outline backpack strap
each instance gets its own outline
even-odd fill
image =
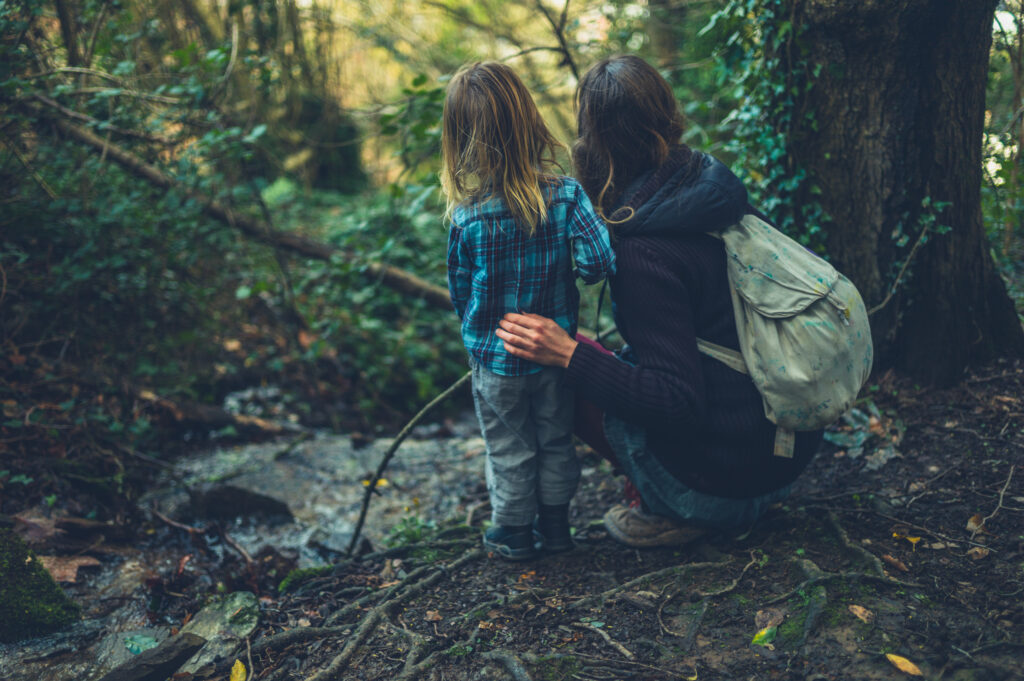
[[[698,338],[697,345],[700,352],[719,361],[740,373],[749,374],[745,362],[741,353],[735,350]],[[777,426],[773,451],[773,455],[785,458],[793,458],[795,443],[795,432],[791,430]]]

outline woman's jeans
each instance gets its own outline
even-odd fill
[[[505,376],[492,373],[474,361],[472,368],[473,395],[476,412],[487,448],[486,477],[492,508],[492,522],[498,525],[523,526],[533,522],[539,505],[567,505],[575,493],[580,477],[581,468],[572,440],[574,403],[574,392],[566,386],[562,368],[544,367],[540,372],[521,376]]]
[[[651,513],[692,524],[724,530],[745,529],[764,513],[768,506],[789,497],[790,485],[758,497],[743,499],[718,497],[693,490],[671,475],[647,448],[646,431],[641,427],[618,418],[582,398],[577,397],[575,433],[600,455],[609,460],[631,481],[638,491],[645,507]],[[612,354],[594,341],[578,334],[576,340],[594,347],[607,354]]]

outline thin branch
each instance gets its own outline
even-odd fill
[[[337,258],[350,262],[356,259],[354,255],[332,245],[314,241],[294,232],[273,230],[265,222],[240,214],[196,190],[190,190],[158,168],[116,145],[109,144],[87,129],[57,119],[56,126],[81,142],[98,150],[107,148],[110,158],[134,174],[163,189],[177,189],[200,204],[204,213],[237,229],[260,242],[310,258],[328,261]],[[447,289],[428,282],[419,277],[394,266],[372,262],[362,264],[362,268],[368,276],[379,279],[384,285],[404,294],[420,297],[433,306],[447,310],[452,309]]]
[[[972,541],[976,535],[985,527],[986,522],[994,518],[1000,509],[1004,508],[1003,504],[1003,500],[1012,478],[1015,468],[1015,463],[1010,468],[1007,478],[999,494],[998,502],[996,508],[978,524],[978,527],[972,531],[971,537]]]
[[[885,298],[877,305],[868,310],[868,316],[873,315],[885,307],[890,301],[900,285],[901,281],[916,253],[926,240],[926,236],[931,230],[931,225],[925,225],[902,266],[896,278],[891,286]]]
[[[33,179],[44,191],[52,200],[56,200],[58,197],[54,190],[48,184],[45,180],[31,165],[27,159],[14,144],[6,144],[0,139],[0,146],[5,146],[9,148]],[[6,276],[5,278],[5,286],[6,284]]]
[[[377,484],[394,455],[402,443],[426,414],[469,380],[472,372],[468,372],[451,385],[427,404],[404,426],[383,456],[374,474],[368,482],[358,520],[353,531],[352,538],[346,552],[346,556],[351,556],[358,542],[372,496],[375,492]]]
[[[563,57],[563,63],[569,67],[575,79],[579,81],[579,71],[570,51],[568,43],[565,34],[565,28],[570,0],[566,0],[561,16],[559,21],[556,21],[544,4],[542,0],[536,0],[536,5],[550,25],[559,43]]]
[[[608,633],[601,628],[584,623],[572,623],[571,626],[576,628],[595,632],[601,636],[608,644],[628,659],[633,660],[637,657],[630,651],[621,644],[613,639]]]
[[[168,137],[155,135],[122,128],[107,124],[106,122],[88,115],[75,111],[64,106],[49,97],[36,93],[32,97],[36,100],[53,109],[70,119],[79,121],[93,125],[102,126],[103,130],[116,133],[120,135],[170,146],[177,144],[178,142]]]

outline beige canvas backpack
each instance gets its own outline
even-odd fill
[[[763,399],[766,417],[777,425],[774,454],[792,458],[795,432],[821,429],[838,419],[853,403],[872,368],[873,348],[865,304],[853,284],[830,264],[754,215],[746,215],[740,222],[716,234],[724,243],[741,353],[698,338],[699,351],[751,376]]]

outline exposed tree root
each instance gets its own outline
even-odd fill
[[[350,636],[344,648],[327,666],[308,678],[308,681],[325,681],[338,678],[356,652],[376,629],[384,619],[394,614],[400,606],[404,604],[438,582],[452,570],[456,570],[468,563],[483,557],[486,553],[481,549],[476,549],[465,553],[450,565],[437,568],[425,566],[416,570],[386,595],[384,601],[375,606],[362,617],[358,626]],[[431,573],[422,579],[412,581],[432,568]],[[354,604],[349,604],[341,613],[349,609]]]
[[[497,650],[484,653],[480,657],[499,662],[506,668],[511,675],[514,681],[533,681],[520,659],[512,653]]]
[[[636,660],[636,655],[626,648],[620,643],[614,640],[604,629],[583,623],[574,623],[570,626],[580,629],[597,633],[600,636],[612,647],[628,659],[632,660]]]

